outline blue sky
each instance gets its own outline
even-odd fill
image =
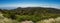
[[[0,7],[51,7],[56,8],[60,8],[60,0],[0,0]]]

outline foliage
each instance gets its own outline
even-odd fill
[[[42,20],[51,18],[55,18],[60,17],[60,9],[49,8],[37,7],[30,7],[24,8],[18,7],[17,9],[7,10],[1,10],[1,11],[3,14],[4,17],[13,19],[14,20],[20,21],[29,20],[36,22]],[[2,11],[3,11],[4,12],[2,12]]]

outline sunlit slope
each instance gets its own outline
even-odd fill
[[[19,23],[15,20],[9,19],[3,16],[4,15],[0,13],[0,23]]]

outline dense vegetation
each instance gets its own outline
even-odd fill
[[[5,9],[1,10],[0,8],[0,13],[1,11],[4,15],[3,16],[7,18],[11,18],[13,20],[22,21],[26,20],[30,20],[34,22],[36,22],[42,20],[51,18],[55,18],[60,17],[60,9],[51,8],[47,8],[37,7],[30,7],[24,8],[18,7],[17,9],[7,10]]]

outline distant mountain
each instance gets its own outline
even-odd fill
[[[34,12],[39,13],[60,13],[60,9],[53,8],[49,8],[39,7],[31,7],[21,8],[23,7],[14,8],[10,7],[12,8],[7,8],[10,12],[11,11],[13,11],[19,13],[24,13],[24,14],[28,13],[26,14],[31,13],[36,13]],[[2,10],[6,10],[6,7],[5,9]],[[11,10],[9,10],[9,9],[10,9]]]
[[[26,13],[31,13],[29,12],[33,13],[37,12],[38,13],[45,13],[43,12],[48,13],[60,13],[60,9],[53,8],[49,8],[39,7],[29,7],[23,8],[19,7],[13,10],[15,10],[16,11],[21,13],[25,12]],[[22,12],[20,12],[20,11],[21,11]]]

